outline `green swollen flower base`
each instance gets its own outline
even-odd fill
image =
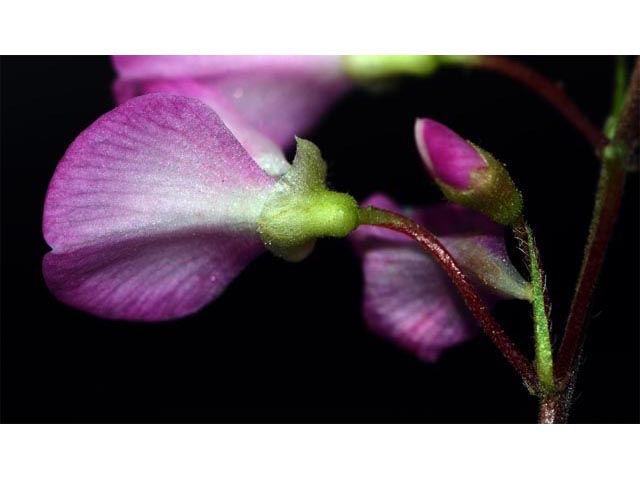
[[[468,190],[459,190],[451,187],[436,179],[436,182],[448,200],[483,213],[496,222],[503,225],[511,225],[520,217],[523,207],[523,199],[521,193],[517,188],[503,165],[494,158],[491,154],[472,144],[488,163],[488,168],[478,169],[470,174],[470,184]]]

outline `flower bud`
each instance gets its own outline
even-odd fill
[[[444,125],[429,119],[418,119],[415,125],[415,133],[418,149],[429,173],[448,199],[453,202],[476,210],[486,215],[496,222],[505,225],[510,225],[520,216],[523,205],[521,193],[516,187],[504,166],[490,154],[470,142],[466,141]]]

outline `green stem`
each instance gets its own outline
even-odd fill
[[[528,223],[524,222],[524,228],[526,232],[529,255],[532,290],[532,300],[534,327],[535,349],[535,359],[536,371],[538,378],[538,383],[541,395],[547,396],[555,390],[555,385],[553,373],[553,352],[550,337],[549,319],[547,313],[544,290],[544,281],[538,252],[532,230]]]

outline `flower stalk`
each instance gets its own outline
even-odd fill
[[[434,235],[412,220],[395,213],[373,207],[360,208],[359,224],[377,226],[390,229],[404,234],[414,239],[420,246],[424,250],[431,255],[446,272],[463,298],[466,304],[485,332],[509,362],[520,375],[529,390],[533,392],[536,381],[536,375],[531,364],[511,340],[503,329],[494,318],[474,287],[462,271],[455,260]]]
[[[562,384],[568,383],[573,375],[583,340],[585,322],[594,289],[599,276],[609,241],[618,215],[625,183],[627,155],[638,145],[638,128],[640,85],[640,60],[636,63],[623,105],[615,122],[618,126],[610,133],[611,141],[603,151],[600,172],[593,213],[581,268],[564,335],[558,354],[556,368],[556,376]]]
[[[528,251],[528,255],[532,289],[532,303],[534,327],[535,353],[535,363],[538,380],[539,395],[544,398],[553,393],[555,389],[555,384],[553,370],[553,351],[550,336],[550,330],[551,324],[548,315],[548,307],[545,296],[544,285],[544,277],[539,254],[531,227],[526,221],[521,220],[525,235],[526,247]]]
[[[564,393],[559,395],[554,395],[541,398],[539,412],[538,423],[543,424],[555,424],[566,423],[568,406],[568,398]]]

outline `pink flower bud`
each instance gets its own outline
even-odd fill
[[[503,165],[489,153],[465,140],[445,126],[431,119],[417,119],[415,126],[415,133],[418,149],[427,169],[448,200],[480,212],[500,224],[511,225],[521,215],[523,204],[522,196]]]
[[[417,145],[425,165],[431,176],[436,180],[456,189],[465,190],[470,189],[470,176],[475,170],[488,168],[488,164],[474,147],[450,129],[440,123],[430,119],[419,119],[415,125],[415,133]]]

